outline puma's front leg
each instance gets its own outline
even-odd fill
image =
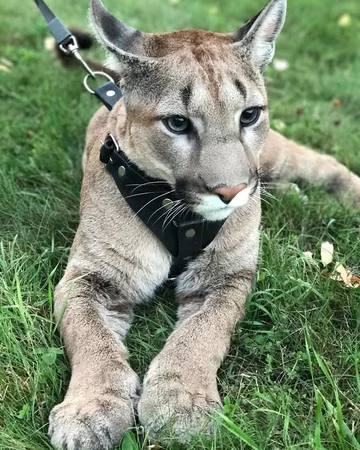
[[[225,284],[203,298],[201,292],[190,299],[190,303],[199,303],[199,310],[180,323],[167,342],[163,350],[152,362],[144,381],[144,389],[139,405],[139,415],[141,423],[147,427],[151,437],[164,431],[172,433],[181,441],[186,441],[190,435],[199,432],[209,432],[210,426],[206,413],[217,407],[221,404],[220,398],[217,388],[216,377],[217,371],[228,349],[232,331],[237,321],[242,317],[245,300],[250,290],[253,272],[247,275],[237,274],[236,286],[227,287]],[[185,297],[184,304],[180,309],[187,307]]]
[[[323,187],[335,196],[340,200],[350,200],[352,204],[360,207],[360,178],[331,156],[319,153],[306,147],[300,145],[286,138],[272,130],[270,130],[261,159],[261,166],[267,180],[283,183],[299,180],[303,180],[310,184]]]
[[[144,381],[143,393],[140,400],[138,410],[141,423],[148,428],[151,437],[157,436],[161,440],[166,439],[163,432],[173,432],[178,440],[185,441],[192,435],[198,432],[208,432],[212,429],[207,412],[221,404],[216,381],[217,371],[228,349],[232,332],[237,321],[243,316],[245,300],[251,289],[253,278],[255,273],[258,250],[258,223],[254,223],[249,216],[249,223],[255,225],[253,230],[249,224],[242,229],[242,224],[226,223],[226,229],[221,231],[222,235],[216,243],[218,248],[212,248],[191,264],[188,271],[180,278],[178,288],[180,303],[178,314],[179,318],[176,329],[169,338],[164,348],[151,364]],[[232,239],[232,233],[239,233],[243,239]],[[227,237],[227,246],[224,245],[223,237]]]
[[[123,343],[129,324],[132,307],[132,301],[125,284],[119,286],[103,274],[68,267],[65,275],[57,288],[55,296],[55,307],[58,316],[63,315],[61,322],[61,332],[72,367],[71,381],[64,401],[53,409],[50,416],[49,434],[53,445],[56,449],[76,450],[102,450],[112,448],[119,443],[122,433],[134,423],[134,409],[139,393],[138,377],[128,364],[126,358],[126,350]]]

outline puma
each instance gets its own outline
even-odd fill
[[[92,0],[90,14],[94,32],[108,53],[107,65],[119,80],[125,97],[109,113],[103,106],[92,119],[88,128],[84,158],[84,175],[81,193],[80,220],[65,273],[55,291],[55,312],[72,369],[71,381],[64,401],[53,409],[50,416],[49,434],[54,448],[71,450],[110,449],[117,445],[126,429],[134,425],[136,413],[152,439],[167,439],[159,434],[169,427],[179,441],[186,442],[194,433],[211,431],[208,412],[222,404],[216,382],[217,371],[227,352],[233,327],[243,316],[246,299],[251,290],[257,267],[261,210],[259,172],[266,173],[268,178],[284,182],[301,179],[331,191],[342,201],[348,199],[360,207],[360,179],[331,157],[323,155],[290,141],[269,129],[269,110],[263,72],[273,57],[276,39],[285,21],[286,0],[271,0],[259,14],[233,33],[221,34],[196,30],[185,30],[162,34],[142,33],[119,21],[97,0]],[[188,209],[197,213],[208,221],[226,220],[214,240],[193,260],[176,280],[176,293],[179,303],[177,324],[161,352],[151,363],[141,388],[139,378],[129,365],[124,340],[130,326],[133,306],[149,298],[167,279],[173,258],[163,244],[134,213],[99,160],[100,141],[104,140],[110,131],[127,157],[149,176],[166,181],[178,194]]]

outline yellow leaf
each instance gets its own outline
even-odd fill
[[[351,283],[352,275],[351,273],[347,271],[343,265],[339,263],[338,262],[335,268],[335,269],[340,275],[340,277],[346,286],[350,284]]]
[[[6,72],[10,72],[10,69],[6,66],[2,64],[0,64],[0,71]]]

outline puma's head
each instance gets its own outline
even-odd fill
[[[125,120],[118,120],[116,132],[125,153],[150,176],[168,181],[192,210],[199,213],[208,220],[220,220],[226,218],[237,208],[245,205],[258,189],[259,157],[269,130],[268,104],[263,71],[274,56],[275,40],[284,23],[286,8],[286,0],[271,0],[261,12],[233,33],[221,34],[197,30],[185,30],[162,34],[142,33],[122,23],[109,13],[99,0],[92,0],[90,15],[95,33],[108,52],[108,65],[119,73],[124,96],[124,104],[118,108],[125,108]]]

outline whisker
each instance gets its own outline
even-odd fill
[[[250,200],[254,202],[255,202],[255,203],[258,207],[261,203],[260,200],[262,199],[258,196],[253,195],[253,196],[250,197]]]
[[[264,197],[266,196],[261,196],[261,202],[262,202],[271,206],[273,204]],[[277,198],[268,193],[266,193],[268,197],[272,199],[277,200]]]
[[[155,181],[151,182],[135,184],[129,184],[126,186],[135,186],[135,188],[131,191],[133,192],[137,189],[143,186],[157,184],[169,184],[165,181]]]
[[[183,200],[179,199],[181,200],[174,201],[174,203],[171,207],[170,210],[167,210],[159,217],[158,218],[154,223],[154,225],[164,216],[168,214],[174,207],[175,205],[176,207],[175,203],[177,204],[181,202]]]
[[[157,192],[155,192],[147,191],[149,192],[145,192],[136,194],[129,195],[123,198],[127,199],[138,196],[145,195],[155,194]]]
[[[166,229],[166,227],[170,225],[170,223],[174,221],[177,216],[181,216],[179,215],[186,209],[186,205],[178,205],[178,208],[172,216],[173,217],[169,218],[168,222],[165,226],[165,222],[164,220],[163,231],[167,230]]]
[[[262,192],[263,196],[262,198],[266,196],[273,199],[276,199],[276,197],[272,194],[270,192],[264,191]]]
[[[140,210],[135,213],[134,217],[135,217],[147,206],[151,203],[159,198],[169,194],[176,191],[174,190],[176,189],[172,189],[172,190],[166,192],[152,199],[143,206]]]
[[[150,220],[160,209],[168,207],[166,206],[168,205],[163,205],[155,211],[149,218],[148,221],[150,221]],[[167,209],[161,216],[157,218],[153,225],[155,225],[159,220],[162,217],[169,211]],[[175,203],[173,204],[177,203],[176,204],[182,201],[183,200],[177,200],[173,202]]]
[[[177,204],[172,212],[170,209],[170,214],[166,217],[163,223],[163,231],[165,231],[166,227],[174,220],[180,210],[181,210],[183,205],[181,204]]]
[[[164,232],[166,228],[166,222],[169,220],[168,224],[169,223],[171,222],[171,217],[175,216],[178,210],[178,209],[182,206],[178,204],[173,208],[169,210],[167,215],[165,217],[164,222],[163,220],[162,231]]]

